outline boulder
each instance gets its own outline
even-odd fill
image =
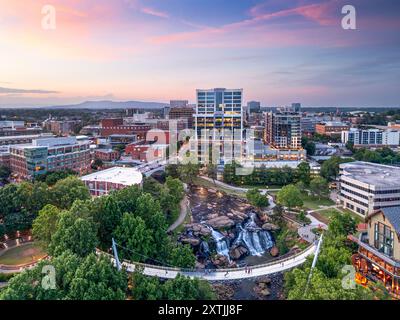
[[[211,230],[206,227],[205,225],[198,223],[194,224],[190,224],[186,225],[186,229],[192,231],[195,236],[204,236],[202,237],[210,236],[211,234]]]
[[[215,229],[224,228],[229,228],[235,225],[235,222],[231,219],[225,216],[220,216],[215,218],[207,220],[206,223],[207,224],[211,226],[211,227]]]
[[[246,247],[242,246],[238,246],[236,247],[231,249],[229,253],[229,255],[233,260],[237,260],[248,254],[248,251]]]
[[[185,237],[181,239],[181,243],[185,244],[189,244],[193,246],[196,246],[200,244],[200,240],[195,238],[193,238]]]
[[[266,223],[262,225],[262,229],[268,231],[275,231],[280,229],[280,227],[274,224],[270,223]]]
[[[263,276],[258,278],[257,277],[256,283],[260,286],[266,287],[265,286],[270,284],[271,283],[271,279],[267,276]]]
[[[271,248],[270,251],[271,256],[275,257],[279,255],[279,249],[275,246]]]
[[[270,292],[267,288],[263,288],[265,289],[260,290],[259,294],[264,297],[269,296],[271,293]]]
[[[223,255],[219,255],[219,254],[212,259],[212,263],[218,268],[223,268],[229,266],[229,261],[227,257]]]

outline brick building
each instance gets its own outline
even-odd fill
[[[151,126],[144,123],[124,124],[123,118],[118,118],[116,119],[102,119],[100,127],[101,127],[100,132],[102,137],[107,137],[111,135],[127,135],[136,134],[139,139],[144,139],[146,135],[147,131],[151,130]]]
[[[43,174],[49,171],[59,171],[69,169],[73,170],[81,174],[88,171],[90,168],[91,157],[90,152],[90,143],[87,141],[79,141],[74,137],[62,138],[46,138],[33,140],[31,144],[19,145],[10,146],[10,166],[13,174],[22,179],[30,179],[38,175]]]

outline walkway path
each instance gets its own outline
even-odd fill
[[[304,263],[307,257],[315,253],[316,244],[312,244],[307,249],[302,252],[292,256],[268,263],[251,267],[251,272],[247,273],[245,268],[237,268],[223,269],[207,270],[207,274],[204,270],[187,270],[176,268],[172,268],[124,261],[121,265],[125,266],[128,272],[134,272],[136,267],[137,266],[143,268],[143,274],[150,276],[161,278],[172,279],[176,277],[179,274],[192,278],[197,278],[212,281],[222,281],[233,280],[256,277],[273,274],[294,268]],[[115,264],[115,259],[109,255],[114,264]],[[98,252],[98,254],[104,254],[106,253]]]
[[[180,204],[180,214],[178,218],[167,230],[167,232],[171,232],[173,231],[184,222],[189,211],[189,204],[190,206],[189,200],[186,195],[185,195]]]

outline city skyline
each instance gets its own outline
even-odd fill
[[[355,0],[350,3],[357,9],[357,30],[343,30],[341,26],[341,9],[347,2],[340,0],[267,1],[257,0],[235,1],[126,0],[108,1],[75,1],[55,0],[50,3],[56,10],[56,30],[42,30],[41,25],[43,1],[12,1],[0,0],[0,37],[2,41],[0,77],[0,107],[13,106],[43,106],[81,103],[86,100],[133,100],[165,102],[171,99],[185,99],[195,103],[195,89],[224,87],[243,88],[243,101],[256,100],[267,106],[281,105],[300,100],[304,106],[398,106],[400,95],[398,91],[400,71],[400,38],[397,32],[400,23],[396,17],[400,4],[392,0],[362,2]]]

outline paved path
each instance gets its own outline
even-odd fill
[[[312,229],[317,228],[321,228],[325,230],[327,230],[328,226],[323,222],[317,219],[313,216],[312,217],[311,213],[316,212],[320,210],[324,210],[330,207],[325,208],[316,210],[308,211],[308,214],[305,216],[311,220],[310,224],[299,228],[298,231],[299,236],[303,239],[310,243],[312,243],[316,240],[316,236],[312,231]]]
[[[245,268],[239,268],[221,269],[209,270],[206,274],[204,270],[184,270],[177,268],[171,268],[137,263],[125,262],[122,263],[126,268],[128,272],[134,272],[136,267],[137,266],[143,268],[143,274],[150,276],[161,278],[172,279],[176,277],[179,274],[192,278],[197,278],[212,281],[223,281],[234,280],[257,277],[276,273],[288,270],[303,264],[308,256],[314,254],[316,248],[316,244],[311,244],[305,251],[293,256],[275,261],[269,263],[251,267],[251,273],[246,272]],[[111,260],[115,263],[114,257],[110,256]],[[106,254],[102,253],[98,252],[98,254]]]
[[[167,232],[170,232],[174,230],[184,222],[187,215],[189,211],[189,201],[186,195],[185,195],[180,204],[180,214],[178,218],[167,230]]]

